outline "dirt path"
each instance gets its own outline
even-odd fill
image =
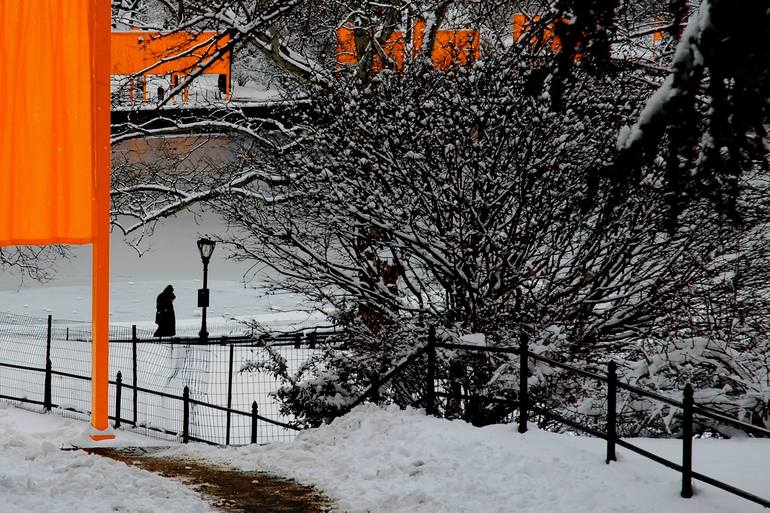
[[[199,492],[215,507],[226,513],[324,513],[332,511],[332,502],[316,490],[286,479],[259,472],[242,472],[211,466],[201,462],[154,456],[153,451],[137,448],[124,448],[120,449],[83,449],[87,452],[107,457],[147,470],[165,477],[177,479]]]

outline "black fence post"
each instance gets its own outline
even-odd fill
[[[52,385],[52,371],[51,352],[52,330],[52,315],[49,314],[47,320],[46,358],[44,384],[44,393],[43,402],[45,411],[50,412],[52,408],[52,393],[51,389]]]
[[[118,371],[116,379],[115,405],[115,416],[114,427],[119,429],[121,422],[121,408],[122,386],[122,372]]]
[[[371,397],[371,401],[375,403],[379,403],[382,399],[380,392],[380,388],[378,387],[372,391]],[[380,375],[376,372],[371,375],[370,380],[372,385],[378,384],[380,381]]]
[[[525,433],[527,430],[528,414],[528,376],[529,372],[528,367],[528,338],[527,334],[522,334],[519,351],[520,361],[519,405],[519,420],[518,433]]]
[[[294,348],[298,350],[301,346],[302,341],[302,337],[301,333],[297,333],[295,334],[294,335]]]
[[[258,412],[258,405],[256,401],[252,402],[251,417],[252,422],[251,427],[251,441],[252,445],[257,443],[257,434]]]
[[[234,348],[234,344],[230,344],[229,349],[229,363],[228,384],[227,399],[226,426],[226,445],[229,445],[230,440],[231,422],[231,414],[230,410],[232,405],[232,396],[233,374]]]
[[[68,341],[69,341],[69,327],[66,327],[65,330],[65,340]]]
[[[317,344],[318,337],[317,332],[313,331],[313,332],[308,333],[307,337],[308,339],[308,344],[310,349],[315,349]]]
[[[133,387],[132,402],[133,409],[132,419],[134,428],[137,424],[137,416],[138,392],[137,359],[137,332],[136,325],[132,325],[132,381]]]
[[[608,365],[608,387],[607,410],[607,450],[606,463],[608,464],[612,461],[617,461],[615,452],[616,430],[616,400],[617,378],[617,364],[612,360]]]
[[[190,407],[189,398],[189,388],[186,384],[183,391],[183,419],[182,438],[182,442],[186,444],[189,440],[189,405]]]
[[[436,335],[434,326],[429,327],[427,346],[427,360],[426,385],[426,414],[431,415],[436,415],[435,385],[436,357]]]
[[[693,407],[694,403],[692,386],[688,383],[685,387],[684,392],[682,422],[683,453],[682,462],[682,485],[681,496],[685,498],[691,498],[693,494],[692,485],[692,455],[693,415]]]

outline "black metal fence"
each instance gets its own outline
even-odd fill
[[[277,406],[268,395],[277,385],[276,381],[253,372],[240,372],[244,363],[259,357],[254,355],[268,344],[275,350],[286,350],[287,363],[297,366],[310,357],[317,344],[333,342],[334,332],[314,330],[271,336],[210,337],[207,344],[199,344],[197,338],[149,339],[135,328],[116,327],[110,334],[111,371],[110,394],[114,412],[110,417],[117,428],[128,425],[151,436],[216,444],[245,444],[292,438],[296,429],[277,413]],[[531,413],[599,438],[606,440],[606,462],[616,461],[617,445],[679,472],[682,476],[681,495],[687,499],[693,495],[692,481],[698,480],[770,509],[770,501],[694,470],[692,460],[693,427],[698,417],[714,420],[758,436],[770,437],[770,430],[732,418],[722,413],[695,403],[693,388],[687,383],[680,401],[619,381],[614,362],[608,363],[606,375],[586,371],[529,351],[526,338],[521,340],[519,347],[497,347],[439,342],[432,328],[425,345],[385,374],[342,412],[346,412],[377,394],[382,387],[413,365],[426,361],[423,401],[427,414],[437,415],[440,398],[457,399],[454,394],[437,390],[436,383],[446,379],[437,373],[437,350],[518,355],[519,387],[513,391],[515,399],[500,397],[483,397],[485,401],[505,403],[517,412],[518,432],[525,433]],[[90,346],[86,330],[49,319],[43,323],[28,316],[0,314],[0,399],[39,406],[46,410],[83,418],[89,416],[90,394]],[[528,385],[531,360],[607,385],[605,431],[578,422],[542,407],[537,397],[531,397]],[[682,459],[680,463],[669,460],[622,439],[617,432],[617,401],[618,389],[681,410]]]
[[[613,361],[608,364],[606,375],[586,371],[529,351],[527,339],[521,339],[519,347],[498,347],[451,343],[436,341],[435,330],[431,329],[426,343],[422,348],[403,360],[371,386],[342,413],[346,412],[377,394],[380,389],[413,365],[422,365],[425,370],[424,394],[422,398],[427,414],[438,415],[440,399],[481,399],[493,403],[504,403],[517,413],[518,432],[525,433],[531,413],[576,430],[606,440],[606,462],[616,461],[616,446],[622,447],[681,473],[681,497],[689,498],[693,496],[692,480],[698,480],[770,509],[770,501],[734,486],[693,470],[693,427],[699,417],[730,425],[751,434],[762,437],[770,437],[770,430],[741,421],[709,408],[695,404],[693,387],[688,383],[684,388],[682,402],[617,380],[616,365]],[[442,349],[475,353],[518,355],[519,385],[512,395],[515,399],[508,397],[469,397],[439,390],[435,384],[447,381],[447,377],[441,375],[437,366],[437,351]],[[530,394],[528,383],[530,372],[530,362],[538,362],[606,385],[606,415],[604,431],[583,424],[540,406],[541,402]],[[681,411],[681,422],[682,458],[680,463],[669,460],[622,439],[617,433],[617,400],[618,390],[623,390],[631,394],[668,405]]]
[[[317,345],[330,342],[335,333],[328,329],[311,329],[293,333],[210,337],[205,345],[196,337],[186,337],[159,339],[152,337],[152,333],[132,326],[110,326],[110,403],[114,409],[111,416],[117,426],[130,428],[156,438],[189,440],[232,445],[293,439],[296,430],[269,394],[280,385],[269,373],[256,370],[248,362],[264,359],[265,345],[282,355],[290,368],[297,368],[317,351]],[[70,417],[85,418],[89,415],[91,361],[90,324],[0,313],[0,399],[36,406]]]

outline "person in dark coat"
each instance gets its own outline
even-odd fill
[[[172,285],[168,285],[157,297],[156,304],[156,312],[155,323],[159,326],[153,335],[157,337],[170,336],[175,336],[175,314],[173,306],[173,302],[175,298]]]

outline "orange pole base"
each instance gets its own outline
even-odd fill
[[[93,441],[97,441],[113,440],[117,437],[113,434],[108,434],[100,435],[92,434],[88,437]]]

